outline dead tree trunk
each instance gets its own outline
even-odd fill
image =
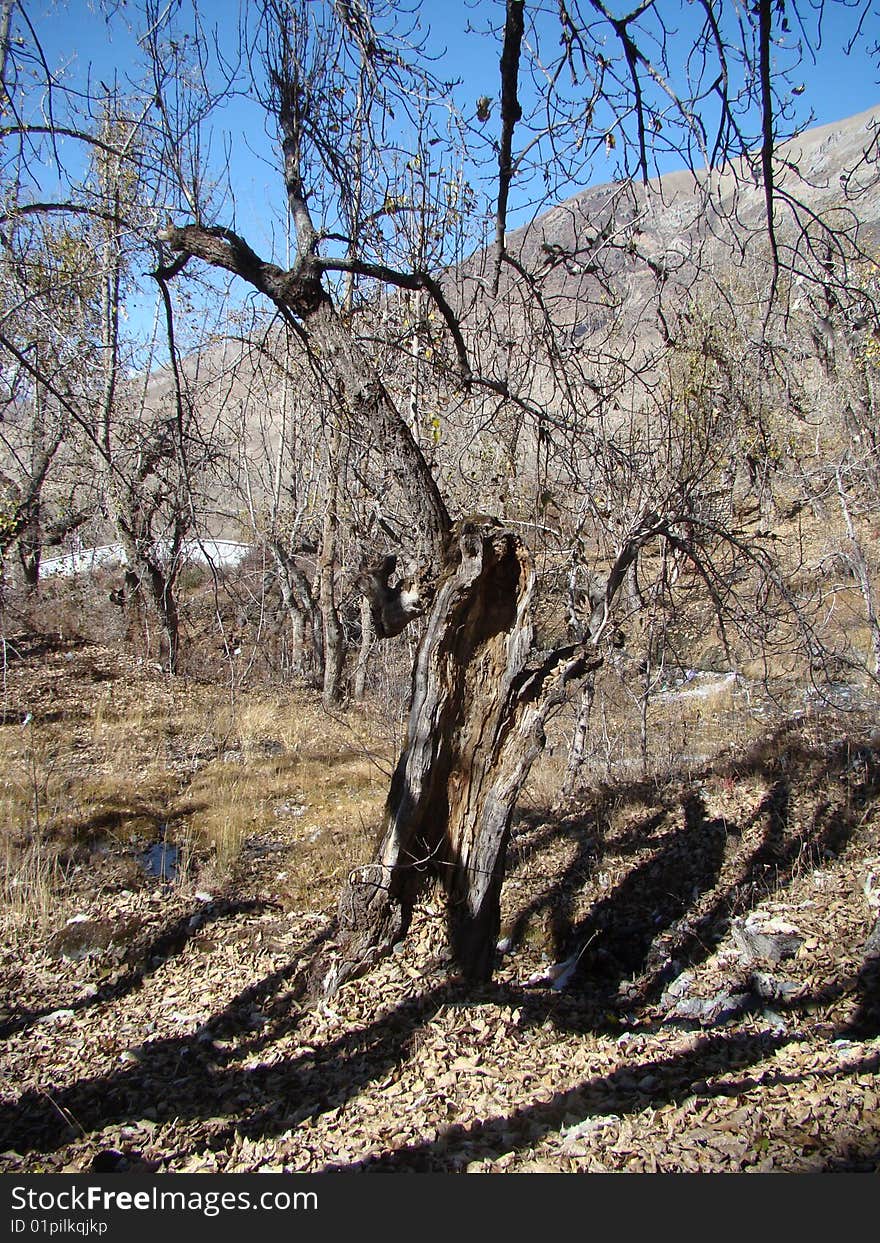
[[[500,920],[500,892],[513,809],[532,764],[544,745],[543,727],[551,710],[561,702],[567,683],[587,669],[583,646],[578,644],[532,670],[527,663],[532,640],[530,608],[535,576],[529,554],[515,534],[490,520],[462,521],[453,526],[445,564],[416,659],[407,740],[392,781],[376,854],[371,864],[353,871],[340,899],[338,941],[315,962],[312,978],[313,994],[328,996],[387,952],[407,931],[416,898],[434,880],[446,891],[449,940],[456,963],[466,979],[483,980],[491,974]],[[557,679],[557,694],[545,685],[552,674]]]
[[[299,319],[315,367],[334,402],[338,416],[349,428],[367,428],[409,503],[418,540],[419,576],[393,589],[388,584],[397,559],[386,556],[380,572],[363,574],[363,590],[377,594],[370,603],[378,637],[394,635],[414,616],[424,616],[426,626],[414,667],[407,741],[392,780],[374,861],[352,873],[339,901],[339,938],[312,963],[311,992],[326,997],[390,949],[408,928],[416,898],[428,882],[437,880],[447,895],[449,937],[455,958],[464,976],[478,981],[490,975],[500,920],[499,898],[511,821],[517,797],[543,742],[545,721],[566,696],[568,684],[596,667],[595,646],[608,623],[610,605],[636,552],[635,543],[622,548],[586,631],[590,639],[557,651],[533,668],[527,664],[532,641],[530,610],[534,580],[532,561],[517,535],[491,519],[465,519],[453,524],[431,470],[365,351],[338,316],[320,283],[320,264],[307,248],[316,245],[303,202],[293,202],[304,222],[305,260],[290,273],[262,260],[230,230],[170,226],[158,235],[174,250],[237,273]]]
[[[406,932],[416,898],[430,878],[439,878],[450,898],[450,931],[458,959],[471,975],[484,976],[491,963],[492,936],[497,930],[497,897],[511,809],[495,794],[500,754],[511,725],[509,710],[513,683],[524,668],[531,641],[529,610],[534,575],[527,555],[513,534],[498,527],[470,528],[454,529],[447,567],[436,594],[416,660],[406,745],[396,769],[387,801],[379,845],[373,863],[353,872],[339,902],[340,936],[331,959],[320,962],[316,987],[327,996],[389,949]],[[476,955],[465,950],[465,944],[478,946]]]

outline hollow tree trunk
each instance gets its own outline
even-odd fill
[[[397,765],[386,805],[379,845],[373,863],[354,872],[339,901],[340,935],[332,961],[320,963],[319,991],[329,994],[388,950],[406,931],[416,897],[429,879],[439,877],[450,899],[450,934],[457,957],[469,974],[483,976],[490,966],[498,918],[499,865],[506,843],[512,806],[498,794],[500,755],[510,727],[509,709],[513,683],[525,664],[531,641],[529,606],[534,579],[530,561],[515,535],[498,527],[455,530],[447,566],[437,591],[416,660],[406,746]]]
[[[449,941],[458,967],[466,978],[479,981],[490,977],[500,922],[500,892],[512,816],[517,797],[544,742],[543,726],[569,678],[584,674],[583,645],[566,650],[567,661],[555,660],[534,670],[526,666],[532,639],[530,607],[535,575],[529,554],[514,533],[490,521],[463,521],[454,525],[445,569],[432,604],[413,672],[413,693],[406,743],[394,773],[374,861],[352,872],[340,898],[338,940],[312,966],[312,995],[332,995],[344,981],[362,972],[406,933],[417,897],[429,882],[437,880],[446,893]],[[556,673],[560,694],[547,693],[546,681]]]

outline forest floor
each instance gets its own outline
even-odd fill
[[[6,670],[0,740],[8,842],[0,966],[0,1172],[437,1171],[877,1171],[880,1166],[880,743],[873,714],[823,714],[762,726],[763,737],[701,769],[641,783],[607,784],[552,812],[531,801],[516,822],[504,892],[503,948],[492,984],[467,988],[450,970],[440,907],[426,898],[405,941],[367,976],[346,986],[330,1003],[306,1009],[297,998],[302,970],[332,930],[335,890],[368,849],[387,778],[365,759],[369,713],[321,725],[306,696],[240,698],[235,711],[252,714],[248,737],[217,721],[220,700],[101,647],[21,644]],[[150,834],[182,833],[176,878],[151,877],[139,862]],[[221,823],[210,803],[234,797],[244,809],[231,829],[238,847],[224,872],[215,858]],[[23,862],[36,828],[45,848],[42,873],[32,865],[33,908],[22,902]],[[113,779],[127,755],[137,776]],[[134,712],[137,738],[119,732]],[[262,771],[262,792],[241,783]]]

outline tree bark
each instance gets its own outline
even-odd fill
[[[277,539],[271,539],[269,545],[274,559],[282,602],[289,616],[291,628],[291,663],[294,673],[304,676],[308,670],[315,683],[323,686],[324,672],[324,656],[323,629],[320,610],[307,576],[297,563],[297,554],[289,550]],[[310,654],[307,664],[306,643]]]
[[[560,803],[573,796],[577,789],[588,754],[588,747],[592,712],[595,699],[595,679],[591,676],[585,679],[581,692],[580,701],[576,718],[574,732],[568,758],[566,772],[562,788]]]
[[[858,537],[853,522],[840,467],[834,472],[840,505],[847,531],[849,546],[846,555],[854,575],[858,583],[865,607],[865,614],[872,654],[873,674],[875,679],[880,680],[880,611],[875,595],[870,570],[862,542]]]
[[[329,453],[328,494],[323,524],[321,549],[318,569],[319,581],[319,601],[322,620],[324,667],[322,698],[325,707],[332,708],[338,705],[342,700],[345,656],[345,642],[336,602],[335,579],[338,515],[337,510],[338,502],[341,438],[338,426],[334,432]]]
[[[360,615],[361,635],[353,682],[352,697],[357,702],[363,701],[365,697],[369,658],[374,638],[370,600],[365,594],[361,599]]]
[[[415,901],[428,883],[437,882],[446,893],[449,942],[459,970],[469,980],[486,980],[491,974],[500,922],[500,893],[512,817],[517,798],[533,762],[544,746],[544,723],[566,693],[567,683],[587,670],[583,645],[574,645],[533,670],[527,664],[532,638],[530,609],[534,583],[532,560],[517,535],[493,520],[462,520],[453,526],[447,559],[416,658],[406,744],[394,772],[374,860],[351,873],[340,899],[338,940],[312,964],[312,994],[327,997],[390,950],[409,927]],[[555,676],[556,691],[546,683]]]

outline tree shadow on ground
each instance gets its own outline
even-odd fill
[[[729,931],[731,918],[748,912],[771,893],[780,894],[805,870],[819,867],[842,852],[870,802],[880,794],[880,764],[876,748],[846,739],[829,748],[810,748],[788,725],[738,759],[733,772],[763,778],[769,788],[752,813],[738,821],[709,817],[698,787],[716,773],[711,768],[693,781],[677,801],[659,793],[653,799],[656,808],[635,819],[623,833],[612,834],[602,800],[613,797],[616,805],[641,804],[652,797],[643,782],[601,794],[584,820],[568,814],[558,826],[548,825],[528,849],[533,860],[552,838],[566,837],[576,842],[574,857],[564,873],[515,913],[510,922],[515,937],[522,938],[529,923],[542,913],[548,915],[557,961],[579,953],[577,981],[590,992],[601,989],[605,1006],[624,1004],[631,1011],[656,1000],[673,977],[709,958]],[[578,889],[610,863],[646,849],[653,853],[632,869],[580,919],[573,918]],[[792,799],[806,789],[818,796],[811,819],[802,825],[792,820]],[[817,794],[830,781],[846,782],[846,799],[843,806]],[[720,883],[727,854],[733,857],[733,874]],[[671,824],[678,801],[681,823]]]
[[[4,639],[2,645],[3,662],[7,664],[18,663],[24,664],[58,652],[72,652],[87,646],[87,640],[80,636],[61,638],[55,633],[26,632]]]
[[[608,1033],[601,990],[589,998],[492,985],[474,991],[445,981],[401,1003],[369,1023],[280,1061],[254,1065],[253,1057],[298,1028],[301,1013],[296,1001],[301,977],[326,932],[313,939],[300,958],[245,989],[207,1021],[196,1035],[149,1041],[138,1050],[137,1062],[53,1091],[29,1090],[12,1106],[0,1110],[0,1149],[47,1152],[80,1138],[148,1116],[160,1123],[217,1120],[199,1143],[221,1151],[242,1137],[257,1141],[275,1137],[344,1104],[369,1085],[381,1082],[416,1055],[420,1033],[442,1007],[486,1004],[518,1009],[523,1032],[553,1023],[559,1030]],[[747,1069],[802,1037],[800,1033],[745,1033],[716,1028],[697,1033],[694,1048],[637,1065],[637,1075],[625,1065],[546,1099],[537,1099],[499,1117],[450,1126],[439,1135],[363,1161],[360,1167],[371,1170],[454,1170],[478,1156],[492,1157],[529,1146],[571,1120],[631,1114],[681,1101],[696,1093],[734,1097],[757,1086]],[[762,1069],[761,1084],[800,1082],[810,1073],[827,1080],[829,1071],[794,1074]],[[831,1073],[845,1075],[872,1072],[880,1066],[880,1053]],[[262,1004],[269,1017],[260,1032],[252,1032],[253,1005]],[[244,1037],[235,1050],[216,1046],[220,1035]],[[704,1083],[709,1074],[717,1077],[715,1087]],[[797,1003],[808,1010],[811,998]]]
[[[358,1169],[373,1172],[436,1172],[457,1170],[475,1159],[493,1159],[515,1150],[533,1146],[545,1136],[559,1131],[564,1125],[593,1118],[623,1118],[646,1109],[681,1103],[694,1094],[694,1086],[699,1084],[702,1098],[737,1098],[756,1085],[746,1072],[748,1068],[800,1038],[788,1035],[730,1033],[709,1035],[694,1049],[640,1065],[639,1073],[649,1075],[658,1083],[649,1093],[639,1088],[632,1074],[624,1067],[493,1119],[480,1119],[468,1125],[453,1124],[437,1139],[405,1145],[381,1156],[349,1164],[327,1165],[322,1172]],[[873,1054],[836,1072],[763,1073],[762,1085],[795,1085],[815,1076],[823,1081],[880,1069],[880,1054]],[[707,1075],[717,1074],[720,1062],[729,1065],[731,1073],[725,1080],[710,1087],[704,1081]]]
[[[707,1037],[702,1047],[639,1066],[641,1073],[649,1073],[660,1084],[647,1093],[634,1084],[628,1070],[619,1069],[542,1100],[502,1116],[449,1127],[439,1140],[407,1145],[379,1157],[349,1165],[327,1165],[323,1171],[362,1170],[373,1172],[436,1172],[457,1170],[476,1158],[495,1158],[532,1145],[564,1126],[593,1117],[622,1119],[644,1109],[679,1104],[694,1093],[694,1082],[716,1070],[721,1059],[743,1070],[792,1042],[793,1037],[736,1034]],[[707,1100],[715,1096],[736,1099],[754,1083],[745,1076],[701,1091]],[[880,1067],[880,1054],[845,1069],[821,1076],[823,1080],[874,1071]],[[811,1077],[806,1073],[764,1076],[763,1083],[795,1085]]]
[[[595,818],[567,817],[557,822],[543,821],[543,817],[533,816],[522,825],[510,854],[506,879],[511,880],[535,867],[540,867],[541,850],[553,843],[566,842],[572,844],[573,856],[551,884],[541,889],[507,921],[507,940],[511,948],[516,948],[525,938],[530,927],[540,920],[545,919],[553,953],[557,958],[562,958],[573,925],[577,895],[598,870],[605,853],[605,827],[599,814]],[[650,838],[666,817],[667,808],[645,817],[640,825],[645,836]]]
[[[790,825],[791,788],[798,774],[773,771],[769,792],[740,831],[755,830],[758,841],[746,851],[740,869],[720,894],[713,894],[730,825],[708,817],[701,795],[690,791],[681,801],[682,823],[672,825],[666,813],[643,824],[654,850],[649,859],[636,865],[578,921],[558,929],[575,947],[601,937],[601,945],[589,944],[578,986],[562,994],[494,984],[474,989],[443,979],[356,1028],[283,1058],[255,1063],[300,1025],[299,997],[312,956],[331,930],[318,934],[293,962],[248,986],[191,1035],[145,1041],[132,1062],[57,1089],[29,1089],[0,1111],[0,1150],[48,1152],[116,1125],[149,1116],[159,1123],[213,1120],[200,1134],[198,1144],[224,1150],[240,1135],[255,1140],[276,1137],[341,1105],[416,1056],[420,1034],[442,1006],[503,1005],[519,1009],[524,1033],[550,1022],[560,1031],[609,1034],[609,1010],[627,1013],[629,1026],[663,986],[673,945],[677,967],[712,953],[733,910],[742,911],[767,892],[766,867],[772,868],[776,883],[788,885],[805,855],[819,861],[827,848],[842,849],[861,813],[859,809],[876,790],[876,755],[849,801],[850,814],[828,806],[799,832]],[[442,1134],[397,1149],[361,1165],[370,1170],[458,1169],[480,1152],[490,1157],[527,1147],[571,1118],[628,1114],[682,1100],[696,1092],[734,1096],[756,1086],[747,1069],[802,1036],[785,1032],[748,1033],[716,1027],[696,1033],[694,1048],[638,1065],[641,1078],[649,1073],[653,1083],[646,1089],[624,1065],[545,1100],[536,1099],[501,1116],[446,1128]],[[597,865],[596,836],[589,824],[572,866],[588,873]],[[880,1054],[840,1069],[839,1075],[873,1072],[880,1064]],[[640,972],[645,976],[639,991],[619,1000],[619,985]],[[762,1082],[800,1082],[800,1076],[763,1069]],[[710,1089],[702,1081],[722,1068],[726,1082]],[[186,915],[167,932],[172,936],[186,937]],[[148,965],[132,972],[126,987],[136,987]],[[624,852],[636,843],[627,830],[620,840]],[[231,1035],[241,1041],[232,1049],[216,1042]],[[109,991],[89,1003],[113,1000],[122,993]],[[796,1004],[807,1011],[814,999],[806,997]],[[263,1012],[255,1029],[253,1011],[258,1004]],[[538,903],[552,903],[557,886]],[[867,991],[876,1000],[876,976]],[[677,940],[657,940],[671,930]]]
[[[851,1022],[845,1029],[843,1034],[848,1037],[861,1040],[870,1039],[880,1035],[880,956],[872,954],[865,959],[856,981],[855,991],[858,998],[858,1008]]]
[[[149,939],[130,946],[125,953],[127,969],[113,980],[99,985],[94,993],[65,1003],[62,998],[56,998],[54,1004],[37,1009],[19,1009],[13,1006],[0,1024],[0,1041],[25,1030],[60,1008],[75,1012],[116,1000],[141,987],[144,981],[170,958],[180,954],[194,935],[209,924],[247,914],[256,914],[273,905],[262,900],[217,901],[207,906],[198,905],[184,912]]]
[[[222,1147],[233,1132],[262,1136],[276,1134],[292,1125],[289,1102],[296,1101],[295,1118],[300,1120],[333,1107],[407,1058],[414,1036],[438,1007],[463,992],[444,984],[406,1001],[366,1026],[340,1035],[319,1048],[281,1062],[254,1067],[232,1065],[242,1057],[242,1049],[229,1050],[215,1046],[214,1035],[251,1034],[253,1002],[273,994],[288,983],[286,1022],[275,1024],[275,1039],[296,1029],[300,1015],[294,1002],[296,978],[317,948],[318,937],[303,957],[244,991],[205,1023],[198,1034],[145,1042],[138,1051],[136,1063],[51,1092],[29,1088],[13,1106],[0,1107],[0,1149],[48,1152],[81,1136],[149,1115],[159,1122],[228,1116],[230,1126],[222,1128],[216,1143]]]

